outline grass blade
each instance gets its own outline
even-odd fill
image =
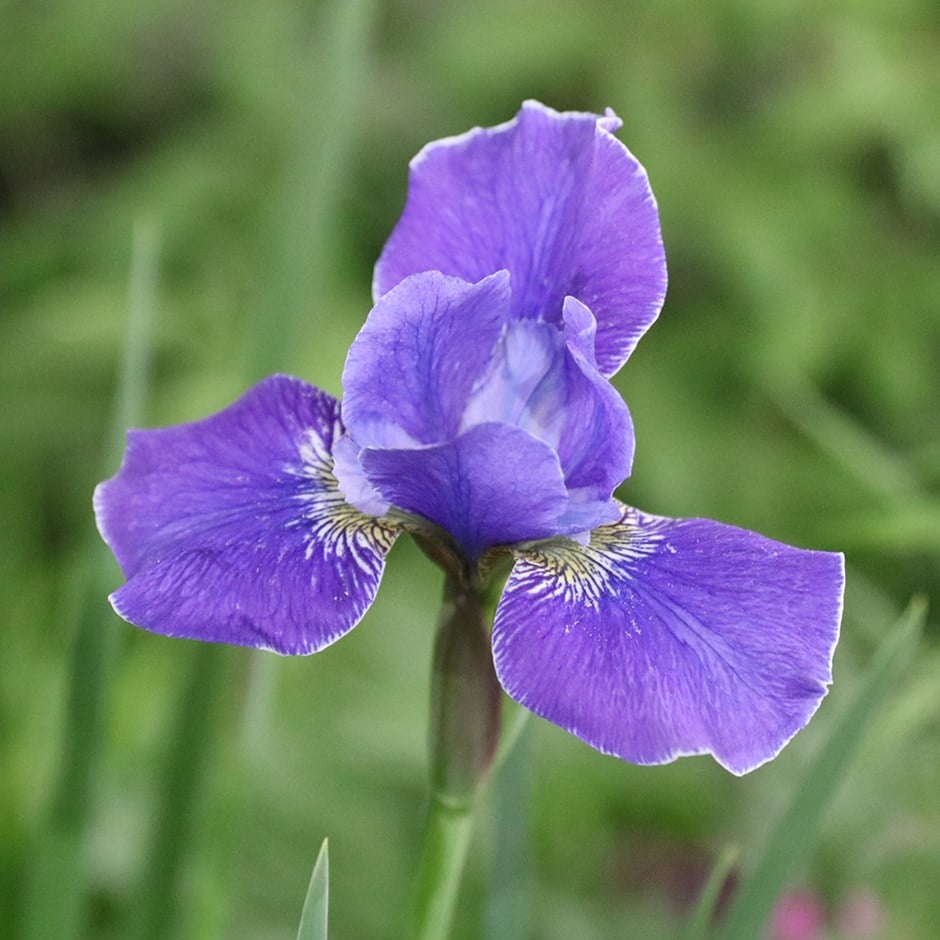
[[[249,378],[254,381],[274,371],[290,370],[301,324],[322,304],[330,265],[326,263],[333,243],[337,216],[335,210],[350,167],[359,129],[358,112],[363,102],[369,69],[368,45],[375,17],[375,0],[336,0],[324,8],[321,31],[311,51],[303,82],[302,106],[284,173],[283,187],[273,206],[272,258],[263,309],[249,342]]]
[[[854,700],[836,725],[817,758],[810,766],[789,808],[777,825],[762,857],[741,886],[727,918],[718,932],[719,940],[732,940],[759,935],[789,874],[810,849],[820,821],[878,711],[901,671],[911,659],[923,629],[926,613],[926,602],[915,598],[880,646],[862,679]]]
[[[501,769],[492,781],[495,815],[493,833],[492,865],[486,899],[483,936],[488,940],[514,940],[531,935],[532,899],[532,841],[530,812],[533,766],[528,737],[517,733],[519,740]]]
[[[184,905],[181,899],[184,865],[197,816],[196,809],[210,762],[216,734],[214,712],[226,657],[231,651],[206,643],[193,644],[189,674],[181,685],[169,738],[169,749],[163,763],[157,797],[156,820],[134,910],[135,929],[131,935],[140,940],[161,940],[175,935]]]
[[[690,919],[683,940],[706,940],[719,898],[731,870],[738,858],[739,852],[736,846],[726,846],[721,852],[709,876]]]
[[[328,905],[329,883],[328,840],[324,839],[313,869],[307,893],[297,936],[297,940],[326,940],[328,933]]]
[[[921,490],[920,484],[903,459],[892,451],[866,428],[844,411],[828,401],[807,379],[792,376],[785,382],[768,390],[777,408],[784,415],[825,453],[854,477],[856,482],[874,495],[892,500],[910,498]]]
[[[28,940],[44,940],[50,936],[66,940],[82,934],[85,838],[101,746],[103,720],[116,624],[105,599],[113,586],[114,572],[109,556],[89,521],[88,562],[69,667],[68,702],[64,715],[61,764],[52,797],[46,828],[33,855],[33,866],[28,876],[23,935]],[[159,232],[153,223],[138,220],[133,231],[127,302],[127,323],[118,380],[114,395],[110,428],[102,456],[102,476],[112,474],[120,460],[126,426],[140,423],[149,375],[159,264]]]

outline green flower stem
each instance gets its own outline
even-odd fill
[[[464,578],[447,575],[435,647],[432,678],[430,736],[430,766],[432,795],[452,807],[471,803],[493,760],[499,738],[501,695],[493,664],[489,637],[481,602],[475,590]]]
[[[501,694],[494,670],[486,621],[479,593],[465,573],[450,571],[447,575],[435,647],[432,680],[430,738],[431,798],[424,856],[419,874],[417,903],[411,935],[419,940],[443,940],[449,935],[470,840],[475,804],[494,758],[499,738]]]
[[[413,930],[409,935],[416,940],[445,940],[450,934],[461,879],[471,839],[473,820],[473,805],[451,806],[432,795],[423,859],[419,873],[416,913]]]

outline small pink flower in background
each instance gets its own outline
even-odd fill
[[[879,940],[886,923],[886,913],[880,900],[872,891],[865,889],[855,889],[842,898],[831,919],[818,892],[808,888],[796,888],[788,891],[780,897],[772,915],[766,940],[858,940]]]
[[[824,940],[825,932],[826,913],[816,892],[809,889],[793,889],[781,896],[773,912],[768,940]]]

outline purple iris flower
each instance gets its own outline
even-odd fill
[[[644,169],[612,133],[621,125],[615,114],[561,113],[528,101],[510,123],[429,144],[412,160],[407,205],[375,268],[373,309],[349,352],[343,375],[343,403],[298,379],[274,375],[225,410],[200,422],[131,433],[122,468],[94,495],[98,523],[127,580],[110,598],[120,616],[155,633],[303,654],[320,650],[354,627],[374,599],[390,547],[403,530],[435,545],[474,581],[501,556],[514,562],[495,614],[492,643],[496,674],[510,697],[601,750],[644,765],[707,752],[736,774],[770,760],[809,719],[826,693],[841,615],[843,564],[841,555],[797,549],[745,530],[702,519],[667,519],[622,506],[611,494],[630,473],[635,439],[629,412],[610,381],[660,311],[667,283],[658,212]]]

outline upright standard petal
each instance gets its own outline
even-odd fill
[[[508,317],[510,298],[509,276],[506,271],[491,273],[475,284],[429,271],[406,279],[377,303],[351,346],[343,372],[343,421],[360,447],[408,447],[443,443],[456,438],[466,402],[474,383],[486,369]]]
[[[581,532],[617,520],[622,512],[612,499],[613,490],[630,474],[634,445],[632,422],[626,405],[612,384],[598,372],[594,359],[595,321],[590,311],[576,299],[567,297],[563,326],[528,320],[510,321],[493,353],[488,370],[474,388],[463,418],[463,428],[487,421],[500,421],[522,428],[557,452],[569,495],[569,505],[554,534]]]
[[[629,508],[620,523],[596,529],[588,546],[557,542],[519,554],[496,614],[493,641],[496,671],[506,691],[524,706],[577,735],[597,749],[640,764],[663,763],[683,755],[710,753],[732,773],[742,774],[771,759],[812,716],[826,692],[840,623],[844,575],[842,555],[797,549],[741,529],[702,519],[676,520],[650,516]]]
[[[561,113],[529,100],[511,122],[428,144],[412,161],[406,207],[376,266],[372,290],[377,300],[410,274],[433,269],[474,282],[499,269],[509,269],[513,279],[512,314],[516,317],[561,322],[564,297],[571,294],[590,307],[597,319],[597,364],[606,377],[617,371],[658,314],[665,296],[666,268],[657,208],[643,167],[612,134],[621,124],[613,114]]]
[[[503,270],[473,284],[432,271],[408,277],[379,301],[351,348],[344,371],[343,415],[349,436],[336,446],[336,474],[345,497],[363,512],[379,514],[391,505],[424,516],[450,532],[471,560],[492,545],[585,531],[620,517],[611,493],[629,472],[634,436],[628,410],[612,385],[596,370],[592,341],[595,321],[589,310],[573,298],[566,298],[564,324],[510,318],[511,276]]]
[[[131,431],[124,461],[117,475],[97,488],[94,501],[99,530],[116,557],[128,581],[110,597],[115,610],[128,621],[160,634],[269,649],[284,654],[308,654],[329,645],[354,626],[374,599],[395,531],[349,506],[339,494],[332,471],[331,448],[342,432],[338,402],[326,393],[291,377],[273,376],[253,388],[229,408],[202,421],[158,430]]]
[[[632,421],[627,405],[613,386],[598,370],[595,357],[596,322],[590,309],[573,297],[566,297],[564,304],[564,316],[566,355],[563,361],[566,374],[565,383],[568,392],[564,407],[565,423],[558,450],[569,490],[592,493],[597,499],[609,499],[615,487],[630,475],[634,451],[634,437]]]

